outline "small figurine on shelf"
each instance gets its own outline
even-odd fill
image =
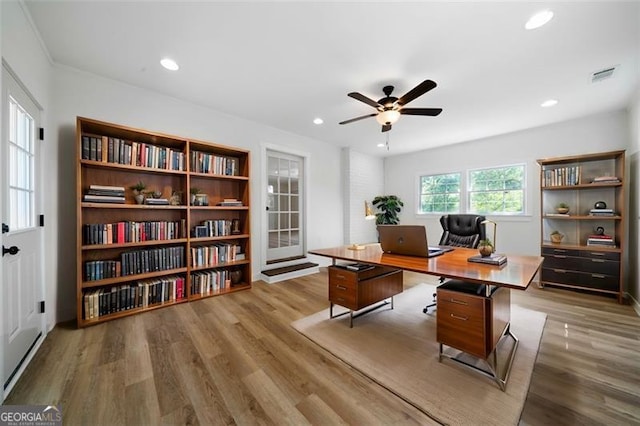
[[[561,243],[562,239],[564,238],[564,234],[563,234],[556,230],[555,230],[550,234],[551,242],[554,243]]]
[[[195,204],[196,200],[196,196],[202,191],[199,188],[195,187],[191,187],[190,190],[190,205],[197,205]]]
[[[139,182],[129,187],[133,190],[135,199],[137,204],[143,204],[145,199],[144,188],[145,190],[146,186],[142,181],[139,181]]]
[[[170,199],[170,204],[176,206],[181,205],[182,201],[182,191],[173,191],[171,196]]]

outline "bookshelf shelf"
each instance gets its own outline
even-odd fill
[[[176,304],[251,288],[251,271],[250,204],[249,188],[250,155],[246,150],[78,117],[76,131],[77,191],[77,325],[83,327]],[[243,254],[241,259],[212,265],[192,267],[192,254],[221,247],[234,255]],[[177,205],[137,204],[133,188],[139,182],[144,182],[146,194],[156,193],[155,197],[169,200]],[[205,196],[208,206],[192,205],[190,194],[196,189]],[[242,206],[220,206],[216,204],[230,200],[238,200]],[[107,196],[118,198],[116,203],[98,202],[108,200]],[[91,202],[83,201],[86,194],[91,195]],[[126,269],[129,275],[122,275]]]
[[[626,242],[624,229],[625,201],[625,150],[537,160],[541,167],[540,175],[541,211],[541,254],[545,258],[541,275],[541,284],[617,296],[619,304],[623,299],[623,262]],[[556,230],[564,236],[560,243],[550,241],[550,236]],[[569,214],[557,214],[555,208],[569,206]]]

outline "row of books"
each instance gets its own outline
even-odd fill
[[[186,220],[182,219],[178,221],[148,221],[144,222],[124,221],[114,223],[92,224],[87,224],[83,225],[83,240],[85,245],[104,244],[119,244],[135,242],[141,242],[153,240],[169,240],[182,238],[186,238]]]
[[[177,269],[185,266],[183,245],[174,247],[166,247],[132,251],[121,253],[120,260],[104,260],[88,261],[84,263],[85,281],[93,281],[123,276],[134,275],[166,270]]]
[[[191,151],[191,171],[194,172],[220,175],[235,176],[239,174],[239,158],[222,156],[212,154],[198,151]]]
[[[613,236],[601,234],[595,234],[587,236],[587,246],[599,246],[614,247],[616,246],[615,239]]]
[[[191,274],[190,278],[191,294],[209,295],[231,287],[230,271],[226,269],[218,269],[220,270],[202,271]]]
[[[228,199],[226,198],[222,201],[217,203],[218,206],[243,206],[243,202],[239,200],[235,199]]]
[[[580,183],[581,167],[579,166],[565,166],[556,168],[543,170],[542,181],[541,183],[543,187],[566,186],[578,185]]]
[[[179,276],[169,276],[160,278],[145,280],[134,283],[96,289],[84,290],[83,295],[83,319],[95,319],[107,315],[137,308],[145,308],[151,305],[177,301],[185,298],[185,277]]]
[[[595,216],[615,216],[615,213],[613,209],[591,209],[589,213],[590,215]]]
[[[202,221],[200,225],[196,225],[191,232],[193,237],[207,237],[228,236],[233,234],[233,226],[234,220],[220,219],[218,220],[210,220]]]
[[[83,135],[82,138],[82,159],[150,168],[169,170],[186,170],[186,165],[184,159],[184,154],[181,150],[177,150],[167,147],[144,143],[134,142],[112,137]]]
[[[599,182],[600,184],[607,183],[619,183],[620,179],[616,176],[599,176],[592,179],[592,183],[598,184]]]
[[[238,254],[242,254],[242,258],[244,258],[244,254],[240,252],[242,248],[238,245],[225,243],[217,243],[209,246],[200,246],[191,248],[191,264],[193,267],[208,266],[214,266],[222,263],[231,262],[238,260]]]
[[[97,203],[110,203],[125,204],[125,188],[120,186],[91,185],[90,185],[84,196],[83,201]]]

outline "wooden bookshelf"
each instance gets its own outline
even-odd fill
[[[625,206],[625,150],[537,160],[541,167],[541,255],[545,257],[541,274],[541,284],[612,295],[621,303],[623,299],[623,265],[626,237],[624,226]],[[561,203],[569,204],[569,213],[558,214],[556,208]],[[555,230],[563,235],[561,242],[553,242],[549,236]],[[595,209],[596,203],[605,203],[609,211],[601,213]],[[599,232],[610,237],[606,242],[598,241],[595,237]]]
[[[77,183],[76,187],[77,229],[76,245],[77,267],[77,325],[83,327],[159,308],[251,288],[250,192],[250,153],[246,150],[78,117],[76,133]],[[168,201],[173,204],[137,204],[131,187],[142,180],[150,197]],[[95,196],[108,195],[118,197],[117,203],[84,201],[89,192]],[[199,197],[191,197],[192,188],[199,188]],[[96,186],[108,188],[107,193],[97,192]],[[210,257],[201,259],[204,252]]]

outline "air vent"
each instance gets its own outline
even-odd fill
[[[594,83],[607,79],[611,77],[616,68],[615,67],[611,67],[598,71],[594,72],[591,77],[592,84],[593,83]]]

